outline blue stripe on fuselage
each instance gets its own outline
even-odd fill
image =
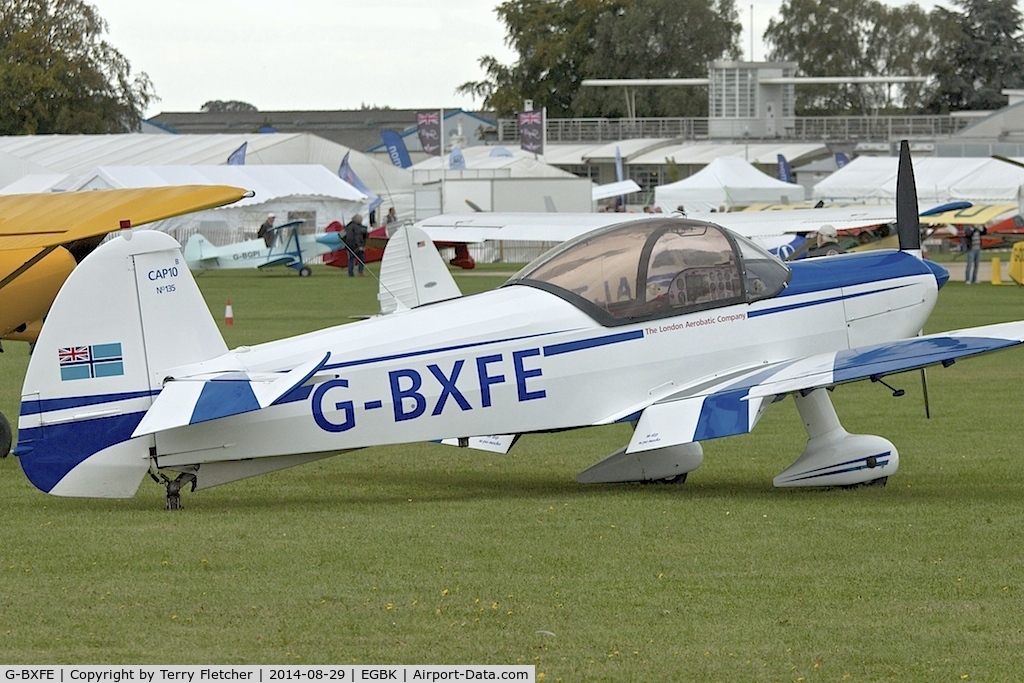
[[[913,276],[926,275],[936,277],[935,272],[919,258],[906,252],[891,250],[879,250],[828,257],[808,259],[790,264],[793,275],[788,286],[775,298],[781,298],[837,288],[843,288]]]
[[[747,316],[755,317],[889,291],[909,286],[905,284],[883,284],[900,278],[929,275],[940,281],[938,272],[920,259],[906,252],[890,250],[874,251],[803,260],[790,264],[792,276],[788,285],[773,301],[783,300],[796,296],[838,290],[843,293],[832,296],[795,303],[784,303],[750,311]],[[847,288],[879,282],[879,288],[868,291],[849,293]]]
[[[160,391],[143,390],[143,391],[103,394],[52,399],[32,400],[23,400],[20,409],[20,416],[41,414],[49,412],[86,406],[95,405],[158,395]]]

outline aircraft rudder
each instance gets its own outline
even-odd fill
[[[99,497],[132,497],[148,470],[152,436],[132,439],[131,435],[159,391],[165,369],[204,360],[226,352],[224,342],[187,267],[177,241],[161,232],[141,231],[128,238],[118,238],[101,246],[74,270],[56,298],[33,351],[23,387],[16,454],[27,477],[37,488],[55,495]]]

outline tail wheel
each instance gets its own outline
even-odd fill
[[[12,432],[10,424],[5,416],[0,412],[0,458],[5,457],[9,454],[12,446]]]

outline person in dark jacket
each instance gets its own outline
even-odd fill
[[[345,227],[345,235],[343,239],[348,251],[348,273],[350,277],[354,276],[354,269],[357,264],[359,276],[364,276],[365,247],[368,231],[367,225],[362,224],[362,216],[357,213]]]

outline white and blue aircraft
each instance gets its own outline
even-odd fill
[[[297,271],[301,277],[308,277],[313,271],[305,264],[312,258],[346,248],[339,232],[330,232],[319,234],[300,234],[299,229],[305,222],[300,220],[286,223],[272,228],[273,238],[269,246],[262,238],[249,240],[217,247],[212,244],[201,234],[192,235],[186,244],[184,251],[185,262],[190,270],[197,271],[217,269],[262,269],[279,266],[287,266]]]
[[[201,489],[366,447],[408,442],[452,440],[458,444],[506,451],[518,434],[627,422],[636,425],[628,445],[578,475],[581,482],[681,481],[704,460],[700,441],[750,432],[771,403],[792,395],[807,429],[805,450],[773,482],[778,486],[842,486],[885,482],[898,468],[898,449],[881,436],[849,434],[840,424],[826,390],[842,383],[884,376],[1021,344],[1024,321],[918,337],[948,275],[942,267],[921,258],[912,171],[905,145],[898,215],[902,248],[784,263],[750,241],[714,224],[671,216],[606,226],[567,242],[533,262],[496,290],[458,298],[443,267],[421,278],[411,256],[412,288],[432,303],[396,296],[389,314],[278,341],[228,350],[175,242],[166,234],[144,231],[107,242],[81,263],[60,292],[38,339],[23,387],[17,454],[28,479],[41,490],[59,496],[132,497],[147,474],[167,484],[168,507],[178,507],[182,485]],[[406,243],[409,252],[440,262],[427,236],[413,232]]]

